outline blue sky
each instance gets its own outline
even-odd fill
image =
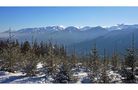
[[[110,26],[118,24],[123,24],[121,23],[128,24],[138,24],[138,7],[0,7],[0,31],[3,31],[8,30],[9,26],[10,27],[14,30],[17,30],[22,28],[35,27],[41,27],[57,25],[62,25],[66,27],[69,26],[100,26]]]

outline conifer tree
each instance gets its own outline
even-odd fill
[[[100,73],[99,75],[100,70],[99,72],[100,65],[98,52],[96,46],[96,44],[95,44],[93,49],[92,50],[90,54],[90,61],[91,63],[90,68],[92,72],[91,73],[90,77],[93,82],[98,83],[99,81],[99,79],[98,79],[100,76],[99,77]]]
[[[134,33],[132,36],[132,44],[131,48],[127,49],[127,53],[125,57],[125,67],[126,71],[125,74],[126,72],[126,77],[125,82],[132,83],[134,83],[136,81],[135,78],[135,69],[136,57],[134,43]],[[130,71],[129,69],[130,67]]]
[[[69,83],[70,81],[70,77],[69,73],[68,68],[65,64],[66,63],[62,64],[60,68],[59,67],[59,71],[54,78],[54,81],[52,82],[57,83]]]
[[[33,42],[32,50],[33,48],[34,53],[38,56],[40,55],[39,50],[39,46],[36,40]]]
[[[120,59],[119,56],[116,51],[114,51],[112,57],[112,61],[111,62],[113,71],[117,70],[118,69],[119,69],[120,60],[119,62]]]
[[[22,46],[21,44],[21,50],[23,54],[24,52],[24,54],[30,50],[31,48],[30,43],[27,41],[26,40],[23,44]]]
[[[19,63],[21,59],[21,54],[20,47],[16,44],[17,45],[9,44],[11,45],[7,48],[3,49],[3,54],[2,52],[1,56],[4,62],[4,66],[3,64],[4,67],[2,68],[10,72],[13,72],[18,70]]]
[[[98,73],[99,65],[99,57],[98,52],[95,44],[94,47],[92,50],[90,58],[91,58],[92,67],[92,71],[96,74]]]
[[[59,69],[55,77],[54,78],[54,83],[67,83],[71,82],[71,69],[69,65],[71,64],[68,63],[67,56],[61,56],[63,55],[60,56],[61,62],[59,66],[61,67],[58,67]]]
[[[71,56],[71,60],[70,61],[71,67],[75,67],[78,62],[77,57],[75,50],[74,48],[73,54]]]
[[[104,83],[109,83],[109,78],[107,74],[108,66],[109,62],[108,64],[108,57],[107,59],[105,48],[104,50],[103,63],[102,67],[102,71],[101,75],[102,73],[101,78],[101,82]]]
[[[36,75],[36,67],[39,61],[38,55],[37,57],[32,49],[27,51],[26,51],[24,55],[23,53],[22,63],[22,67],[24,74],[25,72],[27,76],[32,76]]]
[[[44,62],[45,62],[45,67],[47,67],[47,70],[49,75],[53,75],[55,67],[54,69],[54,61],[55,57],[52,43],[50,41],[48,48],[47,57]]]
[[[16,42],[12,39],[13,35],[12,34],[11,29],[9,29],[9,38],[5,44],[6,44],[6,48],[2,48],[2,56],[1,54],[3,61],[4,59],[4,63],[3,68],[4,69],[10,72],[13,72],[17,70],[16,66],[17,67],[16,63],[17,65],[18,63],[18,62],[20,59],[21,54],[20,56],[21,52],[20,54],[20,49],[17,39]]]

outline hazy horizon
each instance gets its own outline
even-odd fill
[[[113,26],[119,24],[129,24],[127,25],[137,24],[138,15],[138,11],[137,13],[138,7],[0,7],[0,32],[6,31],[10,28],[15,31],[24,28],[42,27],[51,26],[62,26],[66,27],[70,26],[74,26],[78,27],[87,26],[95,27],[96,26]]]

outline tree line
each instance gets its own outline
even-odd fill
[[[137,81],[136,75],[138,74],[138,70],[137,69],[138,65],[137,58],[137,54],[136,50],[134,46],[134,40],[132,40],[132,44],[130,48],[126,49],[126,53],[122,56],[115,50],[114,51],[112,55],[113,56],[108,56],[106,49],[104,49],[104,55],[99,55],[97,50],[96,43],[94,46],[88,56],[78,56],[75,51],[75,48],[71,55],[68,55],[66,49],[63,45],[52,44],[51,42],[45,42],[37,43],[37,41],[35,41],[31,43],[29,41],[25,41],[21,43],[18,42],[18,40],[13,40],[7,39],[9,40],[0,40],[0,70],[14,73],[18,71],[20,71],[26,74],[26,76],[34,76],[41,73],[45,74],[45,77],[51,76],[53,79],[52,83],[75,83],[77,80],[77,78],[73,76],[73,70],[74,68],[78,69],[81,67],[85,67],[86,71],[89,72],[88,76],[92,83],[109,83],[111,82],[111,78],[109,78],[108,73],[108,71],[112,70],[113,71],[120,74],[123,78],[122,79],[122,83],[136,83]],[[41,70],[37,69],[38,62],[42,64],[42,68]]]

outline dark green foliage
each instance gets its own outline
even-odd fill
[[[75,73],[75,69],[78,73],[83,66],[83,68],[82,72],[84,71],[83,70],[88,73],[88,74],[87,78],[86,76],[84,82],[88,80],[88,78],[91,82],[96,83],[110,83],[111,81],[109,77],[109,71],[112,71],[121,75],[125,78],[121,80],[125,83],[136,83],[136,80],[135,75],[137,74],[136,65],[137,54],[133,44],[131,48],[127,49],[127,51],[124,58],[122,60],[120,53],[118,53],[114,51],[111,57],[108,56],[106,51],[104,49],[104,55],[99,55],[98,49],[96,48],[96,44],[95,46],[92,50],[89,55],[79,56],[76,54],[75,49],[71,55],[68,55],[66,50],[64,46],[62,45],[52,44],[51,42],[47,43],[43,42],[39,43],[35,41],[31,44],[27,41],[21,43],[21,45],[17,40],[13,40],[9,39],[11,40],[0,41],[0,69],[3,70],[11,72],[20,71],[24,73],[28,76],[32,76],[42,73],[40,74],[45,74],[46,79],[49,76],[54,79],[52,83],[69,83],[76,82],[78,78],[72,75]],[[38,63],[42,63],[43,66],[41,70],[36,68]]]
[[[124,75],[125,73],[124,78],[125,76],[124,82],[129,83],[135,83],[136,82],[135,75],[135,61],[136,63],[135,57],[135,53],[133,49],[128,49],[127,51],[127,55],[125,57],[125,62]]]
[[[16,42],[12,41],[14,42],[7,43],[6,47],[7,46],[8,47],[2,48],[1,58],[3,61],[3,66],[1,68],[10,72],[13,72],[19,69],[20,68],[16,68],[20,65],[19,64],[21,56],[21,53],[19,45],[17,41]]]
[[[67,65],[66,67],[64,63],[62,66],[61,64],[61,68],[60,66],[59,71],[54,78],[54,81],[52,82],[57,83],[69,83],[71,79],[70,78],[69,72],[67,68]]]
[[[108,58],[106,54],[106,51],[104,49],[104,53],[102,66],[102,70],[101,73],[102,71],[101,76],[101,81],[99,82],[105,83],[109,83],[109,78],[107,72],[107,70],[109,70],[108,66],[109,62]]]
[[[22,69],[24,73],[26,73],[27,76],[32,76],[36,75],[36,67],[38,63],[39,59],[32,51],[33,50],[30,50],[26,52],[23,57],[22,62]]]
[[[133,33],[132,40],[132,44],[131,48],[127,49],[127,52],[125,56],[125,73],[124,71],[125,77],[124,82],[131,83],[135,83],[136,81],[135,75],[135,71],[136,67],[135,68],[136,60],[136,51],[134,47],[134,35]]]
[[[99,62],[99,57],[98,52],[96,46],[96,44],[94,48],[93,48],[91,53],[90,53],[91,67],[94,74],[97,75],[98,73],[100,63]]]
[[[118,68],[119,70],[120,65],[119,67],[120,61],[119,56],[115,51],[112,56],[112,60],[111,63],[113,71],[117,70]]]
[[[22,44],[21,45],[21,52],[24,53],[25,53],[30,50],[31,47],[29,42],[27,41],[26,41]]]

